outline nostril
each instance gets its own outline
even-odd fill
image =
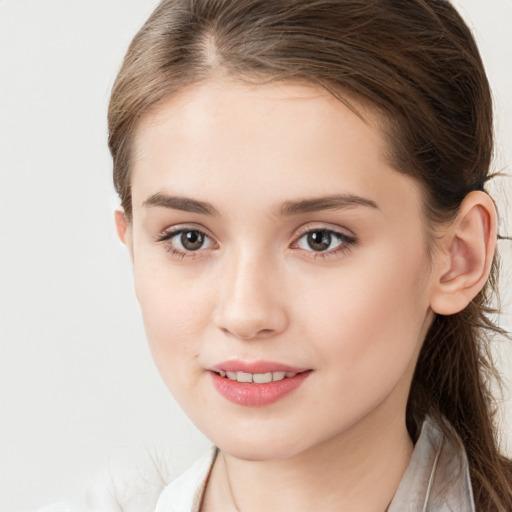
[[[217,326],[224,334],[235,337],[239,339],[246,340],[250,340],[256,338],[262,338],[269,337],[273,335],[277,332],[275,329],[266,328],[260,329],[256,326],[248,326],[234,325],[229,327],[223,326]]]
[[[258,338],[263,338],[272,336],[276,331],[272,329],[268,329],[261,329],[248,332],[249,331],[243,332],[242,330],[238,331],[230,331],[229,329],[226,331],[240,339],[247,340]]]
[[[261,329],[257,334],[257,335],[262,336],[267,336],[272,335],[275,331],[271,329]]]

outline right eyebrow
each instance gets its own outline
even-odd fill
[[[195,213],[213,216],[217,216],[218,214],[217,210],[209,203],[181,196],[176,196],[160,193],[156,193],[146,199],[143,203],[143,207],[161,207]]]

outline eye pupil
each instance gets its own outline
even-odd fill
[[[197,231],[184,231],[181,235],[181,243],[184,248],[188,250],[193,251],[200,249],[204,243],[204,235]]]
[[[315,251],[323,251],[329,248],[331,244],[332,239],[332,235],[328,231],[322,230],[320,231],[313,231],[308,234],[307,238],[307,242],[310,248]]]

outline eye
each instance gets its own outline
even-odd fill
[[[344,251],[347,250],[356,243],[356,239],[343,233],[338,232],[324,228],[320,229],[311,229],[301,234],[293,246],[311,253],[315,253],[314,256],[324,256],[336,254],[340,251]]]
[[[206,245],[208,246],[209,238],[203,233],[194,229],[189,231],[183,231],[174,235],[171,239],[180,247],[178,248],[188,251],[196,251],[202,248]]]
[[[198,253],[204,250],[209,249],[215,246],[214,241],[202,231],[196,229],[178,228],[165,232],[157,238],[157,241],[164,243],[167,251],[172,254],[180,257],[195,256],[193,253]]]

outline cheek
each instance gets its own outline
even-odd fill
[[[333,368],[332,380],[339,385],[340,381],[352,388],[356,382],[358,388],[368,386],[378,389],[386,384],[390,385],[400,379],[414,361],[414,357],[423,339],[425,323],[428,311],[428,285],[423,277],[428,264],[418,244],[418,249],[404,257],[404,253],[392,248],[372,255],[371,260],[360,259],[338,273],[334,273],[314,287],[310,283],[305,286],[310,290],[317,290],[301,307],[302,318],[309,318],[308,332],[310,337],[316,339],[317,356],[326,368]],[[297,291],[298,296],[305,292]]]
[[[210,302],[208,289],[192,278],[184,276],[179,270],[173,271],[171,267],[162,269],[161,265],[153,264],[147,259],[144,265],[134,267],[134,279],[136,295],[140,305],[147,337],[154,360],[165,381],[191,370],[186,366],[197,358],[200,350],[199,340],[203,338],[202,334],[208,325],[210,314]]]

